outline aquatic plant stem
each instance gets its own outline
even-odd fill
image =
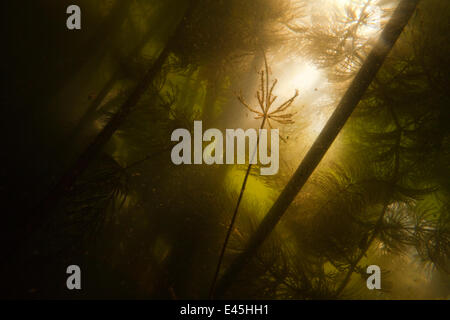
[[[224,242],[222,246],[218,262],[213,279],[209,294],[209,298],[213,300],[216,285],[218,277],[223,260],[224,256],[234,225],[243,196],[251,170],[253,160],[257,152],[259,143],[260,135],[258,131],[257,142],[248,166],[244,178],[239,195],[233,214],[230,224],[228,228]],[[265,53],[263,50],[264,62],[265,60],[266,85],[266,89],[265,106],[264,111],[265,111],[262,123],[260,127],[260,131],[264,128],[268,114],[268,109],[270,106],[270,95],[268,86],[269,80],[268,69],[268,65]]]

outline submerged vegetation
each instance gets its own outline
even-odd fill
[[[8,37],[3,125],[7,153],[2,166],[2,201],[5,205],[0,244],[2,248],[3,296],[20,298],[145,298],[166,299],[237,298],[266,299],[383,299],[450,298],[450,153],[449,38],[450,2],[442,0],[414,0],[166,0],[82,0],[83,28],[74,32],[64,29],[65,8],[72,3],[64,0],[30,2],[28,10],[18,10],[19,4],[5,4],[17,17],[8,22],[14,30]],[[221,164],[173,165],[171,132],[182,127],[192,132],[194,120],[219,129],[277,128],[280,132],[279,171],[274,175],[260,175],[261,164]],[[75,263],[83,269],[83,290],[76,293],[65,290],[65,269]],[[382,271],[381,290],[367,290],[368,265],[379,265]]]

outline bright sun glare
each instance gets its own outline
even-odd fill
[[[313,65],[301,59],[297,59],[294,61],[283,62],[278,65],[274,66],[274,73],[282,85],[277,88],[277,94],[283,99],[287,99],[291,97],[297,88],[302,93],[308,90],[314,89],[321,80],[324,80],[322,72]]]
[[[329,0],[340,6],[344,7],[350,5],[363,5],[368,1],[366,0]]]
[[[381,8],[377,4],[378,1],[374,0],[327,0],[332,4],[336,5],[339,9],[343,10],[347,7],[351,7],[358,10],[364,10],[370,16],[368,25],[362,25],[359,31],[361,35],[368,36],[372,36],[376,34],[381,28]]]

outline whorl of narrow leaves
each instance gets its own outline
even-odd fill
[[[271,111],[273,105],[278,96],[273,95],[273,91],[278,83],[278,79],[274,79],[269,90],[268,83],[268,70],[260,72],[260,87],[256,94],[260,111],[250,107],[243,97],[241,92],[239,93],[238,98],[242,105],[251,112],[256,114],[255,119],[265,119],[269,127],[273,129],[270,119],[281,124],[291,124],[295,122],[291,119],[297,112],[284,113],[292,104],[298,96],[298,90],[296,90],[294,95],[279,106],[275,110]]]

